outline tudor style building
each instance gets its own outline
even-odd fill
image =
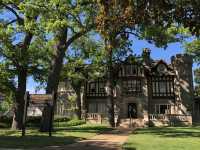
[[[131,119],[131,124],[138,126],[144,126],[148,124],[161,125],[177,123],[192,124],[192,105],[194,97],[193,94],[193,84],[192,63],[193,65],[192,57],[186,54],[178,54],[171,58],[171,64],[168,64],[162,60],[152,60],[150,56],[150,50],[144,48],[141,61],[132,61],[133,56],[129,56],[124,62],[118,65],[119,70],[116,76],[116,85],[113,92],[114,92],[115,113],[121,126],[130,126],[130,117]],[[86,118],[88,121],[97,122],[106,120],[107,116],[107,103],[105,81],[102,77],[94,81],[90,81],[86,84],[83,96],[84,100],[83,109],[86,114]]]

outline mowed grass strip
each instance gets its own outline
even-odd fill
[[[151,128],[139,129],[129,136],[128,141],[123,145],[123,149],[128,150],[200,150],[200,127],[167,127],[163,128]]]
[[[99,133],[108,131],[113,129],[107,127],[104,125],[98,125],[84,124],[86,125],[74,126],[76,127],[57,128],[53,133],[52,132],[53,136],[49,138],[48,133],[39,132],[38,129],[27,129],[25,137],[21,137],[21,132],[19,131],[15,131],[8,129],[0,129],[0,148],[33,148],[51,146],[58,146],[70,144],[76,142],[80,140],[87,139],[92,137]]]

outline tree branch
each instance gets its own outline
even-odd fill
[[[9,56],[4,53],[3,52],[2,48],[0,48],[0,51],[1,49],[2,53],[0,53],[2,56],[12,61],[13,63],[16,67],[20,67],[19,63],[17,62],[19,61],[17,61],[15,56]]]
[[[67,40],[66,47],[67,47],[77,39],[88,32],[90,30],[85,30],[81,31],[77,33],[73,36]]]
[[[17,21],[17,19],[15,19],[5,24],[5,26],[7,26]]]
[[[7,4],[0,3],[0,5],[1,5],[14,14],[19,22],[22,22],[23,20],[13,8],[6,5]]]
[[[141,38],[139,35],[139,34],[133,32],[127,31],[123,31],[125,32],[120,32],[116,34],[118,35],[123,33],[128,34],[130,34],[135,36],[139,38]]]

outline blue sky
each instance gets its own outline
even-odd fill
[[[141,54],[143,48],[150,48],[151,50],[151,57],[154,59],[162,59],[168,63],[170,63],[170,60],[171,56],[182,53],[184,53],[184,48],[182,43],[175,43],[169,44],[167,48],[166,49],[162,48],[158,48],[153,45],[155,44],[151,44],[144,40],[138,40],[134,38],[133,39],[133,44],[132,49],[135,54]],[[27,90],[31,92],[29,93],[35,93],[35,88],[37,85],[32,79],[30,76],[28,79],[27,86]],[[41,90],[37,93],[44,93],[44,90]],[[193,68],[195,68],[198,66],[195,64],[194,63]]]

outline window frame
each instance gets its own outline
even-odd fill
[[[175,96],[174,80],[174,76],[151,76],[151,90],[152,94],[151,94],[153,98],[174,98]],[[165,83],[162,85],[166,86],[163,88],[165,88],[164,92],[162,91],[161,93],[161,83]]]
[[[122,82],[123,91],[123,95],[130,96],[134,96],[138,94],[142,94],[142,79],[134,78],[130,78],[128,79],[124,79]]]
[[[105,97],[106,95],[105,87],[106,83],[105,80],[101,79],[97,79],[96,81],[88,82],[86,82],[86,96],[89,97]],[[91,84],[94,84],[94,89],[96,90],[92,91],[93,88],[91,88]],[[101,85],[102,83],[103,85],[103,86]]]
[[[140,65],[136,63],[137,64],[125,63],[127,64],[123,64],[120,69],[119,73],[119,77],[124,77],[139,76],[144,76],[144,72],[143,67],[140,66],[142,65]]]
[[[157,114],[163,114],[161,115],[171,114],[172,112],[171,111],[172,105],[170,104],[155,104],[154,107],[154,113]],[[166,111],[167,109],[168,113],[161,113],[161,106],[165,106],[168,107],[164,110]]]

